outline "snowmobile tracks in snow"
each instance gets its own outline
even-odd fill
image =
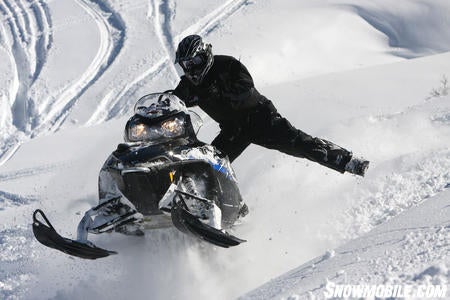
[[[243,8],[251,4],[251,1],[247,0],[229,0],[221,6],[213,11],[209,14],[202,18],[197,22],[186,29],[180,34],[177,36],[176,41],[183,37],[194,32],[202,36],[206,36],[216,29],[220,24],[224,20],[230,17],[238,11]]]
[[[54,30],[51,11],[44,0],[31,1],[21,0],[16,1],[6,0],[0,4],[0,12],[3,16],[2,29],[5,37],[2,41],[3,46],[10,55],[15,71],[14,81],[11,85],[8,97],[12,103],[10,114],[13,128],[24,133],[20,139],[11,139],[7,136],[1,139],[11,141],[3,145],[0,153],[1,163],[6,162],[20,143],[49,131],[57,131],[65,121],[80,98],[110,67],[123,49],[126,39],[126,26],[122,18],[107,2],[96,0],[74,0],[96,23],[100,36],[100,44],[97,54],[89,66],[80,77],[59,90],[49,92],[48,96],[43,99],[32,99],[31,94],[33,85],[39,77],[47,61],[49,51],[52,47]],[[86,125],[93,125],[125,114],[129,108],[129,96],[145,83],[150,81],[165,68],[170,68],[171,83],[176,84],[178,77],[171,58],[176,48],[175,43],[188,34],[195,33],[207,35],[216,29],[220,23],[250,3],[248,0],[232,0],[228,1],[187,28],[178,35],[174,35],[172,23],[175,13],[175,3],[170,0],[150,0],[151,16],[155,31],[164,49],[164,56],[155,62],[149,69],[132,80],[121,89],[107,94],[100,102]],[[10,33],[12,41],[7,40],[6,28]]]
[[[165,59],[171,69],[174,76],[174,84],[178,81],[178,75],[173,65],[172,58],[176,50],[176,43],[180,41],[186,35],[195,33],[204,36],[206,36],[216,28],[220,22],[228,18],[240,9],[249,4],[249,0],[232,0],[228,1],[224,4],[199,20],[179,34],[174,36],[172,21],[175,15],[175,3],[171,0],[150,0],[151,13],[151,17],[154,25],[155,31],[162,45],[166,55]]]
[[[21,179],[25,177],[28,177],[42,174],[49,173],[59,168],[68,167],[72,165],[70,162],[61,162],[59,163],[47,164],[35,167],[29,168],[25,168],[14,171],[8,172],[1,172],[0,175],[0,181],[4,182],[12,180]]]
[[[81,77],[72,84],[57,95],[53,95],[48,98],[44,111],[45,119],[38,131],[56,131],[62,124],[77,102],[79,98],[88,88],[92,86],[111,65],[119,54],[124,44],[125,36],[125,25],[120,15],[106,4],[97,0],[75,0],[94,20],[100,33],[100,46],[94,59]]]
[[[91,125],[98,124],[111,119],[122,116],[129,111],[129,99],[134,98],[134,92],[146,82],[150,81],[157,76],[166,68],[170,69],[169,79],[172,85],[176,84],[179,77],[173,64],[172,58],[176,49],[176,43],[182,39],[185,35],[196,33],[204,36],[215,30],[223,20],[227,19],[242,8],[250,4],[249,0],[232,0],[227,2],[187,28],[182,33],[175,35],[173,28],[172,21],[175,15],[175,6],[173,0],[149,0],[149,17],[152,21],[155,32],[163,48],[164,56],[158,60],[146,71],[134,78],[118,92],[113,92],[108,94],[102,99],[86,125]]]
[[[3,46],[10,54],[14,69],[14,81],[11,85],[9,98],[13,99],[10,113],[14,127],[26,135],[15,143],[19,143],[29,138],[38,136],[45,132],[58,130],[81,95],[101,77],[114,61],[122,49],[125,38],[125,26],[121,17],[104,2],[96,0],[75,0],[94,20],[100,33],[101,40],[99,50],[90,65],[78,79],[61,90],[51,92],[46,99],[32,99],[30,95],[31,88],[39,76],[47,60],[48,54],[53,42],[53,32],[51,14],[48,7],[44,1],[27,1],[21,0],[17,1],[5,0],[0,5],[0,11],[4,18],[2,22],[8,26],[12,41],[7,40],[7,34],[2,42]],[[8,153],[8,149],[2,149],[2,156]],[[18,146],[12,145],[7,148],[12,148]],[[40,119],[36,116],[45,116]],[[3,164],[7,159],[2,160]]]
[[[6,207],[17,206],[25,205],[37,200],[37,199],[31,196],[24,196],[16,194],[14,194],[3,191],[0,190],[0,210],[4,210]]]
[[[165,62],[171,70],[172,77],[171,82],[174,86],[178,80],[178,75],[174,65],[171,58],[174,54],[176,50],[172,27],[172,20],[174,16],[175,12],[174,11],[173,2],[168,0],[151,0],[150,4],[152,9],[152,13],[151,17],[153,21],[155,31],[165,52]]]
[[[150,0],[149,5],[150,11],[148,17],[152,21],[155,32],[164,50],[164,56],[158,60],[146,71],[136,77],[117,92],[113,92],[109,93],[102,99],[90,118],[87,122],[87,125],[99,124],[110,119],[126,114],[129,110],[129,99],[132,99],[135,92],[140,86],[156,77],[165,68],[171,69],[170,76],[171,85],[175,85],[179,77],[172,62],[171,57],[175,51],[174,38],[173,38],[171,21],[174,14],[174,9],[171,1],[167,0]]]
[[[2,45],[10,55],[10,60],[13,64],[14,81],[10,84],[9,97],[11,104],[11,109],[10,113],[13,125],[20,131],[29,132],[36,123],[33,99],[30,99],[29,93],[30,89],[40,74],[47,59],[48,52],[52,46],[53,39],[51,29],[52,23],[48,8],[44,1],[35,1],[31,2],[22,0],[13,1],[9,0],[4,0],[0,5],[0,12],[3,17],[2,20],[3,34]],[[6,27],[9,29],[11,40],[6,33]]]

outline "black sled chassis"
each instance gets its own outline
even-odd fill
[[[141,225],[148,228],[159,228],[173,225],[181,231],[221,247],[229,247],[238,245],[244,241],[227,233],[223,230],[231,227],[238,218],[242,201],[235,177],[228,158],[223,156],[216,149],[197,140],[190,113],[183,102],[170,92],[146,95],[137,101],[134,108],[134,116],[130,118],[125,127],[125,143],[119,145],[106,161],[99,175],[99,205],[88,210],[78,225],[76,241],[59,235],[41,209],[33,213],[33,231],[37,240],[47,246],[81,258],[94,259],[108,256],[117,253],[97,247],[87,239],[88,233],[98,234],[114,230],[125,233],[132,233],[127,228],[135,228],[134,234],[142,234]]]
[[[222,223],[227,227],[231,226],[238,217],[240,196],[237,186],[221,172],[217,172],[209,163],[202,160],[192,160],[178,161],[151,168],[146,172],[130,172],[122,178],[124,188],[123,192],[139,210],[131,209],[113,219],[89,229],[89,233],[101,233],[110,231],[116,227],[128,224],[137,221],[136,214],[143,211],[144,215],[156,215],[164,213],[158,207],[158,203],[153,199],[160,199],[161,192],[171,186],[179,186],[172,183],[179,181],[184,174],[200,169],[210,173],[207,177],[216,180],[212,183],[222,196],[219,202],[223,215]],[[212,201],[176,188],[173,191],[174,195],[170,210],[171,221],[176,228],[185,233],[189,234],[218,246],[226,248],[236,246],[245,241],[234,236],[223,230],[219,230],[202,222],[190,212],[185,199],[191,197],[208,204]],[[61,251],[70,255],[86,259],[97,259],[118,253],[98,247],[86,239],[74,240],[59,235],[42,210],[38,209],[33,213],[33,233],[37,240],[45,246]],[[112,206],[120,205],[120,198],[114,198],[89,210],[91,215],[98,214]],[[161,184],[161,173],[170,174],[167,181]],[[150,201],[142,201],[141,194],[154,196]],[[158,188],[151,184],[152,178],[158,177]],[[38,215],[42,217],[42,221],[38,220]],[[140,189],[132,189],[138,185]],[[176,173],[178,176],[171,175]]]

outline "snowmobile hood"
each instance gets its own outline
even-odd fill
[[[160,156],[168,157],[168,152],[176,153],[180,153],[183,149],[188,149],[187,145],[190,143],[185,139],[178,139],[180,140],[175,140],[169,145],[162,144],[158,145],[148,145],[144,143],[136,144],[138,143],[123,143],[118,145],[117,149],[113,152],[113,156],[117,159],[124,165],[134,165],[145,162]]]

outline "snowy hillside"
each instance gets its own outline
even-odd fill
[[[448,242],[449,224],[445,214],[435,212],[449,204],[450,162],[450,110],[449,85],[444,79],[450,77],[450,4],[444,0],[416,1],[326,1],[250,0],[208,1],[145,0],[67,0],[49,1],[1,0],[0,5],[0,232],[0,299],[113,299],[136,298],[167,299],[229,299],[239,297],[283,273],[302,265],[299,269],[276,281],[277,290],[267,285],[247,297],[270,297],[309,296],[308,291],[325,283],[325,278],[341,284],[343,272],[371,281],[399,280],[407,282],[431,266],[439,266],[439,280],[448,281]],[[94,238],[99,245],[119,251],[119,255],[96,261],[82,261],[44,247],[34,240],[31,229],[31,212],[42,207],[63,235],[74,237],[76,226],[83,212],[97,203],[97,175],[104,160],[122,139],[123,127],[137,98],[147,93],[174,88],[179,77],[172,61],[178,40],[189,33],[199,33],[212,43],[214,53],[235,55],[248,67],[259,91],[272,100],[282,114],[300,129],[335,142],[372,161],[371,167],[365,179],[339,174],[309,162],[252,145],[233,163],[243,196],[251,212],[233,232],[249,241],[234,249],[221,249],[199,243],[172,230],[148,233],[145,238],[127,237],[115,233]],[[347,249],[360,249],[361,243],[378,243],[361,236],[383,233],[394,225],[402,229],[398,236],[408,235],[406,248],[385,247],[393,253],[390,266],[407,269],[379,275],[369,273],[373,269],[380,273],[387,262],[376,260],[384,249],[380,245],[360,256],[363,262],[348,270],[344,265],[352,258],[344,253]],[[206,121],[199,137],[209,143],[219,128],[202,113]],[[321,272],[310,272],[311,260],[327,252],[336,256],[321,263],[313,262]],[[429,251],[418,264],[404,262],[401,257],[412,256],[419,250]],[[408,246],[421,238],[420,234],[426,235],[423,248]],[[302,281],[294,276],[297,271],[308,276]],[[406,231],[408,225],[424,229]]]
[[[416,288],[411,293],[418,292],[419,286],[433,284],[439,285],[448,283],[448,269],[449,263],[447,242],[450,238],[449,225],[449,207],[450,191],[448,190],[430,198],[422,204],[403,213],[399,216],[377,227],[368,234],[349,242],[335,250],[328,251],[323,255],[276,279],[239,299],[320,299],[330,292],[332,286],[341,284],[408,284]]]

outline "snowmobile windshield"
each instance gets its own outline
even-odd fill
[[[184,103],[176,96],[170,93],[153,93],[145,96],[138,100],[134,108],[135,116],[127,123],[125,131],[125,140],[129,142],[145,142],[153,144],[165,143],[171,140],[180,138],[191,135],[192,133],[196,134],[202,125],[201,118],[194,112],[188,111]]]
[[[182,112],[188,114],[188,111],[184,103],[176,96],[172,94],[168,93],[153,93],[145,96],[139,99],[136,103],[134,109],[134,113],[142,116],[148,119],[155,119],[160,117],[173,115]]]

